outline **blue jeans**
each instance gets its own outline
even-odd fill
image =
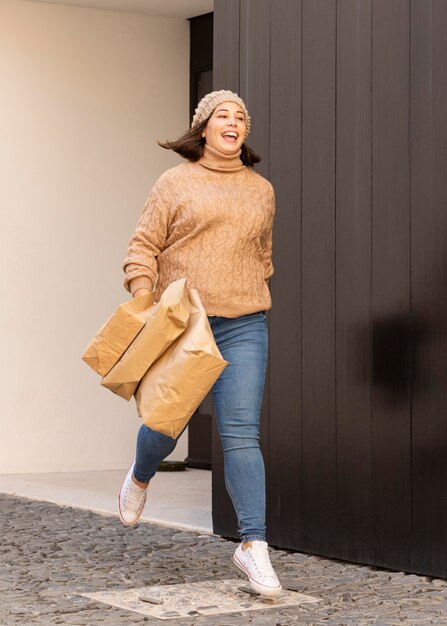
[[[213,316],[208,317],[218,349],[229,364],[215,383],[212,390],[218,428],[223,447],[224,457],[225,484],[237,515],[240,535],[242,541],[265,540],[265,469],[259,443],[259,426],[268,352],[268,331],[265,313],[261,312],[233,318]],[[138,481],[147,482],[154,476],[160,462],[174,450],[177,440],[142,425],[138,433],[136,459],[134,474]]]

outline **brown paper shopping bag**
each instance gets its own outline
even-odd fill
[[[204,398],[228,363],[222,357],[217,347],[204,309],[196,289],[189,289],[189,296],[191,307],[189,322],[186,330],[162,355],[149,369],[143,378],[135,394],[138,413],[146,425],[173,438],[177,438],[200,403]]]
[[[140,381],[148,369],[165,350],[171,344],[184,332],[187,326],[190,314],[190,305],[186,283],[186,277],[173,282],[168,286],[160,297],[160,301],[154,304],[146,314],[146,322],[144,327],[129,346],[116,364],[102,380],[101,384],[128,401],[132,396]]]
[[[155,293],[151,293],[121,304],[100,329],[91,341],[81,357],[94,371],[103,376],[109,372],[144,326],[146,320],[145,315],[154,302]]]

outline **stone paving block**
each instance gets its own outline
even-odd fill
[[[120,590],[112,592],[98,592],[87,596],[110,605],[124,608],[160,619],[169,619],[182,617],[207,615],[208,616],[259,610],[268,611],[276,611],[284,607],[306,603],[311,605],[320,599],[285,590],[279,598],[273,601],[251,593],[244,593],[238,579],[224,579],[184,584],[162,585],[124,591]]]

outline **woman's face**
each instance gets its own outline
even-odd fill
[[[245,138],[246,132],[246,126],[244,112],[238,104],[233,102],[224,102],[216,107],[201,135],[206,139],[206,144],[222,152],[229,153],[234,153],[240,149]]]

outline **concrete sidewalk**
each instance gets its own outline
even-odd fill
[[[0,475],[0,493],[25,497],[117,516],[117,495],[127,470],[109,470],[105,471],[72,472]],[[206,470],[189,469],[179,472],[157,472],[151,483],[149,494],[150,503],[146,508],[142,519],[182,530],[193,530],[205,533],[212,533],[211,499],[211,472]]]
[[[184,626],[294,626],[299,624],[337,626],[447,624],[447,583],[413,575],[408,575],[280,550],[272,550],[271,559],[286,589],[284,601],[288,606],[261,600],[246,593],[247,583],[230,560],[236,544],[213,535],[179,530],[144,522],[135,528],[124,527],[116,517],[0,494],[0,593],[0,626],[38,624],[42,626],[57,624],[85,626],[140,624]],[[174,590],[175,597],[184,597],[192,606],[171,606],[159,597]],[[154,616],[154,611],[161,611],[165,621]],[[188,585],[186,592],[179,585]]]

